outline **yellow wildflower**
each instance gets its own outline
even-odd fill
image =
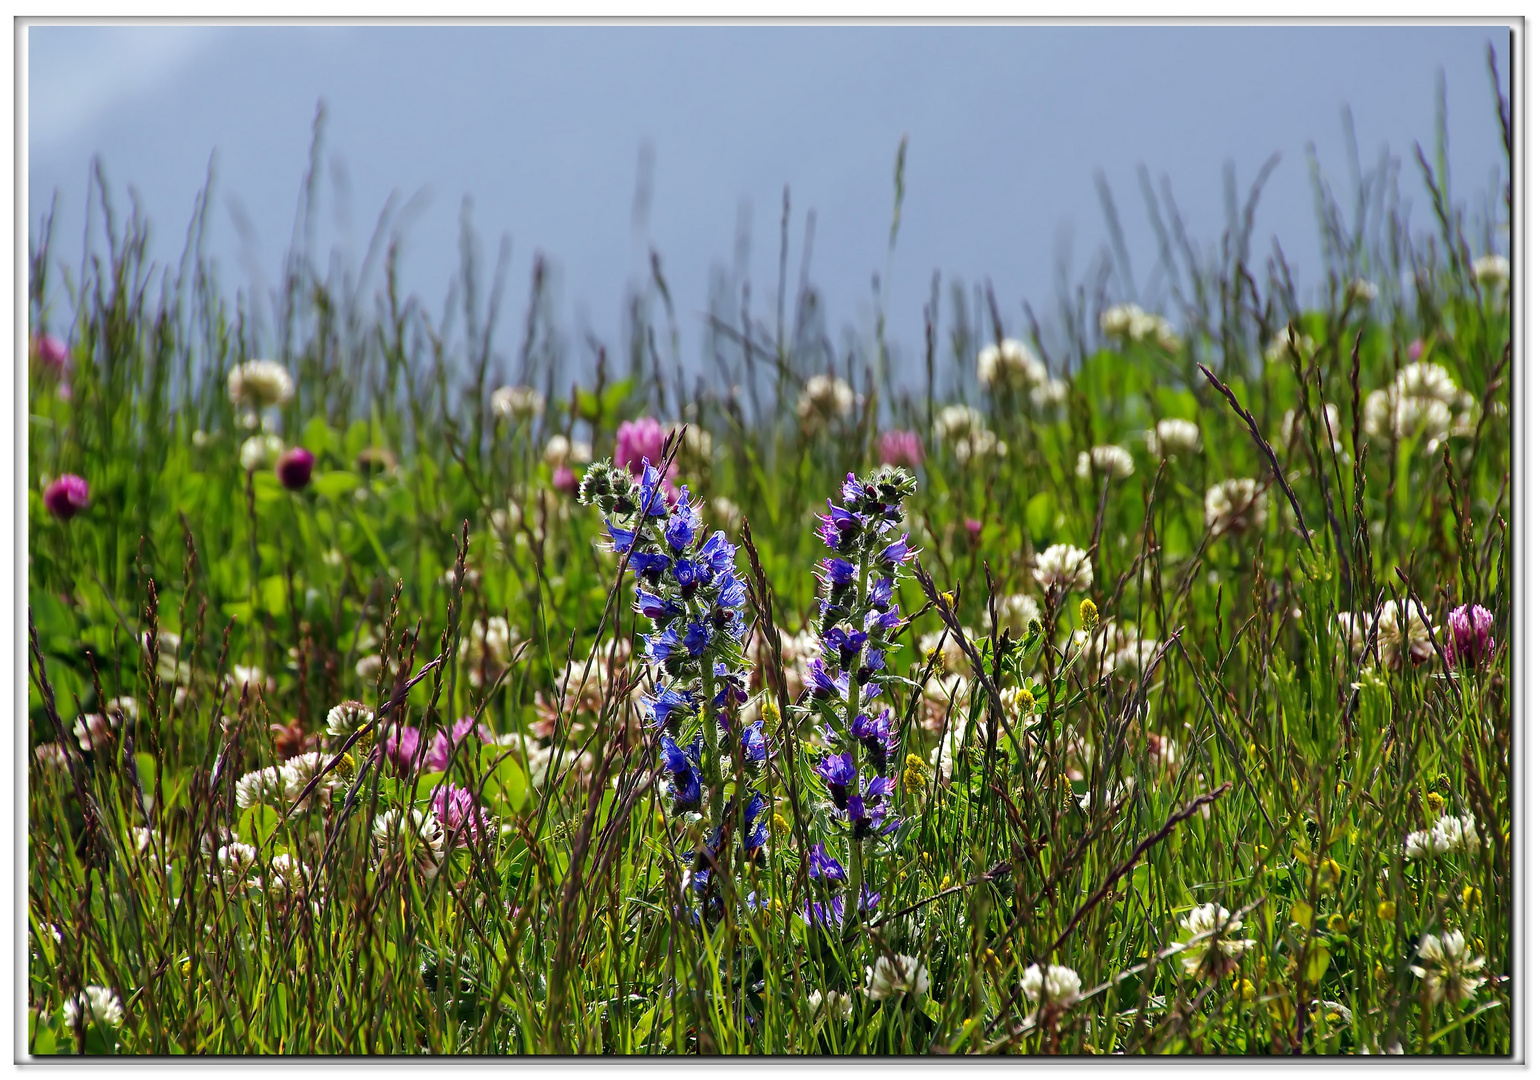
[[[1099,615],[1097,606],[1090,598],[1086,598],[1080,603],[1079,616],[1081,629],[1088,633],[1097,626]]]

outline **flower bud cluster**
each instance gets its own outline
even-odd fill
[[[916,490],[915,477],[900,467],[884,466],[860,481],[851,473],[842,486],[840,507],[829,501],[829,513],[819,517],[818,534],[831,551],[818,570],[820,655],[809,661],[802,707],[822,733],[827,750],[812,768],[823,787],[829,838],[843,834],[851,865],[847,870],[820,841],[810,853],[809,877],[822,899],[810,901],[804,917],[831,926],[876,910],[880,896],[864,884],[863,853],[868,841],[891,833],[900,824],[891,807],[900,742],[897,717],[880,702],[885,682],[899,677],[889,669],[887,657],[901,623],[895,592],[899,573],[914,554],[906,534],[896,538],[891,535],[902,519],[902,501]]]
[[[692,501],[686,486],[671,500],[664,475],[647,459],[636,477],[607,461],[592,465],[580,486],[579,499],[605,513],[610,548],[623,557],[635,581],[635,609],[652,625],[642,642],[651,684],[640,705],[656,731],[673,812],[688,825],[704,817],[706,834],[695,852],[688,878],[708,920],[721,915],[722,901],[715,874],[735,864],[730,832],[740,824],[742,860],[759,860],[768,833],[768,800],[748,786],[768,757],[763,722],[740,723],[740,708],[748,699],[744,648],[748,631],[742,611],[748,594],[735,566],[736,548],[721,530],[706,535],[699,501]]]

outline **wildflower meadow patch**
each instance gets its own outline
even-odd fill
[[[472,258],[458,287],[466,309],[446,322],[392,287],[369,299],[301,244],[273,297],[225,297],[194,236],[180,264],[149,265],[142,218],[108,216],[111,248],[68,283],[69,311],[45,300],[62,260],[44,221],[34,240],[28,411],[27,1052],[55,1054],[1510,1054],[1513,1047],[1511,316],[1508,261],[1453,212],[1422,235],[1390,204],[1376,221],[1323,208],[1326,286],[1304,298],[1280,249],[1255,260],[1235,235],[1212,260],[1172,249],[1164,316],[1106,292],[1066,307],[1057,338],[980,290],[927,308],[923,380],[895,377],[883,335],[835,353],[811,284],[789,298],[795,326],[713,321],[712,364],[687,377],[662,271],[636,306],[627,349],[578,351],[553,326],[538,265],[517,353],[497,354]]]

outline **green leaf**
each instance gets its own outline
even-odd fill
[[[238,826],[238,834],[244,841],[260,847],[266,844],[279,827],[280,819],[278,812],[271,807],[261,804],[254,804],[241,813]]]
[[[522,765],[515,757],[510,755],[499,762],[491,772],[483,790],[487,798],[505,812],[512,813],[522,809],[528,797],[529,780]]]
[[[1056,513],[1055,499],[1051,493],[1044,491],[1034,495],[1028,500],[1026,512],[1027,528],[1035,544],[1039,545],[1051,539]]]
[[[312,484],[319,497],[330,500],[336,499],[353,491],[360,483],[359,477],[353,471],[333,470],[319,473],[313,477]]]
[[[1330,950],[1324,942],[1316,941],[1311,945],[1305,965],[1305,976],[1308,982],[1313,984],[1318,983],[1324,974],[1330,962]]]

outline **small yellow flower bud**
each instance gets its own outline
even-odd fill
[[[1021,688],[1016,691],[1014,698],[1014,705],[1018,715],[1023,716],[1029,715],[1035,710],[1035,698],[1031,690],[1027,688]]]
[[[762,710],[763,718],[772,726],[779,724],[781,718],[781,714],[778,703],[775,699],[766,697],[762,705]]]
[[[1081,603],[1079,611],[1080,626],[1083,631],[1090,632],[1097,626],[1099,615],[1097,606],[1090,598],[1086,598]]]
[[[190,956],[181,960],[180,967],[180,972],[184,978],[190,977],[193,969],[193,964],[192,959]]]
[[[1473,906],[1479,906],[1482,901],[1482,895],[1480,889],[1473,886],[1467,885],[1462,891],[1462,904],[1467,909]]]
[[[906,791],[917,791],[926,785],[925,763],[918,755],[911,753],[906,756],[903,777],[904,786]]]
[[[786,835],[790,833],[791,829],[784,817],[777,812],[772,819],[772,831],[778,835]]]
[[[1445,804],[1444,798],[1438,792],[1434,791],[1427,794],[1426,800],[1430,810],[1435,814],[1441,814]]]
[[[1334,913],[1329,918],[1327,924],[1328,930],[1334,933],[1345,933],[1348,925],[1344,916],[1340,913]]]
[[[357,774],[357,764],[351,753],[344,753],[338,762],[335,771],[343,780],[350,780]]]
[[[1385,900],[1380,902],[1377,908],[1377,913],[1380,918],[1386,920],[1390,920],[1395,917],[1396,907],[1394,901],[1389,900]]]
[[[1320,866],[1320,879],[1323,887],[1335,889],[1340,882],[1342,875],[1342,867],[1332,859],[1326,859]]]
[[[1242,978],[1238,980],[1236,988],[1242,1001],[1248,1003],[1253,1001],[1256,996],[1256,990],[1255,986],[1251,980]]]

